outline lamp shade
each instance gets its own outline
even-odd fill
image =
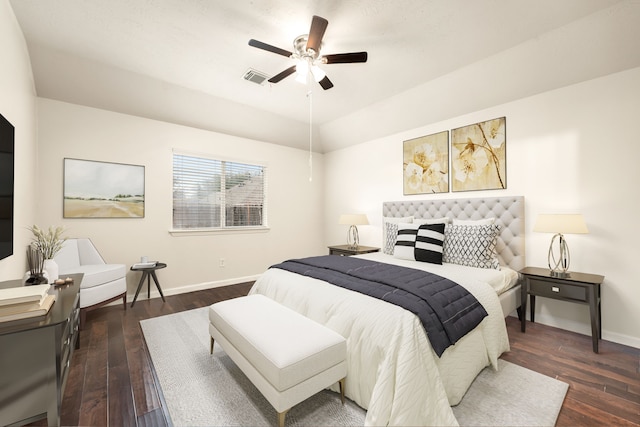
[[[342,214],[339,219],[339,225],[368,225],[369,223],[366,214]]]
[[[583,217],[581,214],[539,214],[533,229],[534,232],[570,234],[588,234],[589,232]]]

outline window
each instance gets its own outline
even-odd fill
[[[173,158],[173,230],[215,229],[251,227],[266,227],[266,167],[174,153]]]

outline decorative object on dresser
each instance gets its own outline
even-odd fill
[[[28,287],[24,286],[5,289],[0,289],[0,323],[46,315],[55,301],[55,294],[47,294],[51,286],[47,284],[40,284],[40,285]]]
[[[29,268],[29,272],[26,273],[25,285],[36,285],[43,284],[48,282],[47,278],[44,277],[43,266],[44,268],[44,258],[41,252],[36,249],[30,244],[27,249],[27,261]]]
[[[363,246],[359,246],[355,249],[348,245],[335,245],[333,246],[328,246],[330,256],[331,255],[350,256],[354,255],[358,255],[368,253],[378,252],[381,249],[377,247]]]
[[[403,195],[442,193],[446,193],[449,189],[449,131],[444,131],[434,134],[404,141],[403,146]]]
[[[548,264],[552,276],[561,278],[569,276],[568,270],[570,263],[570,256],[569,249],[563,234],[588,234],[588,229],[586,224],[582,215],[578,214],[539,214],[533,230],[535,232],[554,233],[550,245],[548,253]],[[557,255],[553,244],[557,241]]]
[[[545,268],[527,267],[519,271],[525,278],[521,294],[522,302],[521,330],[524,334],[526,327],[526,314],[527,294],[530,300],[530,319],[533,324],[535,320],[535,297],[539,296],[564,301],[589,305],[593,352],[598,353],[598,342],[602,335],[601,314],[601,285],[605,276],[575,272],[560,278]]]
[[[339,221],[339,225],[348,225],[350,226],[347,233],[347,243],[351,249],[357,249],[359,245],[359,237],[358,232],[357,225],[368,225],[369,223],[367,216],[364,214],[344,214],[340,216]]]
[[[58,279],[59,267],[54,259],[56,255],[62,248],[66,240],[67,239],[62,236],[65,230],[63,226],[52,227],[50,226],[46,231],[40,228],[36,224],[28,228],[33,234],[31,245],[32,246],[41,253],[44,260],[43,268],[46,273],[46,278],[48,279],[48,283],[52,283]]]

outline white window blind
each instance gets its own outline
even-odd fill
[[[266,167],[182,154],[173,153],[173,228],[177,230],[266,226]]]

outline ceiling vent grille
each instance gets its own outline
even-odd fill
[[[248,81],[261,85],[268,77],[269,76],[259,71],[253,69],[249,69],[244,75],[243,78]]]

